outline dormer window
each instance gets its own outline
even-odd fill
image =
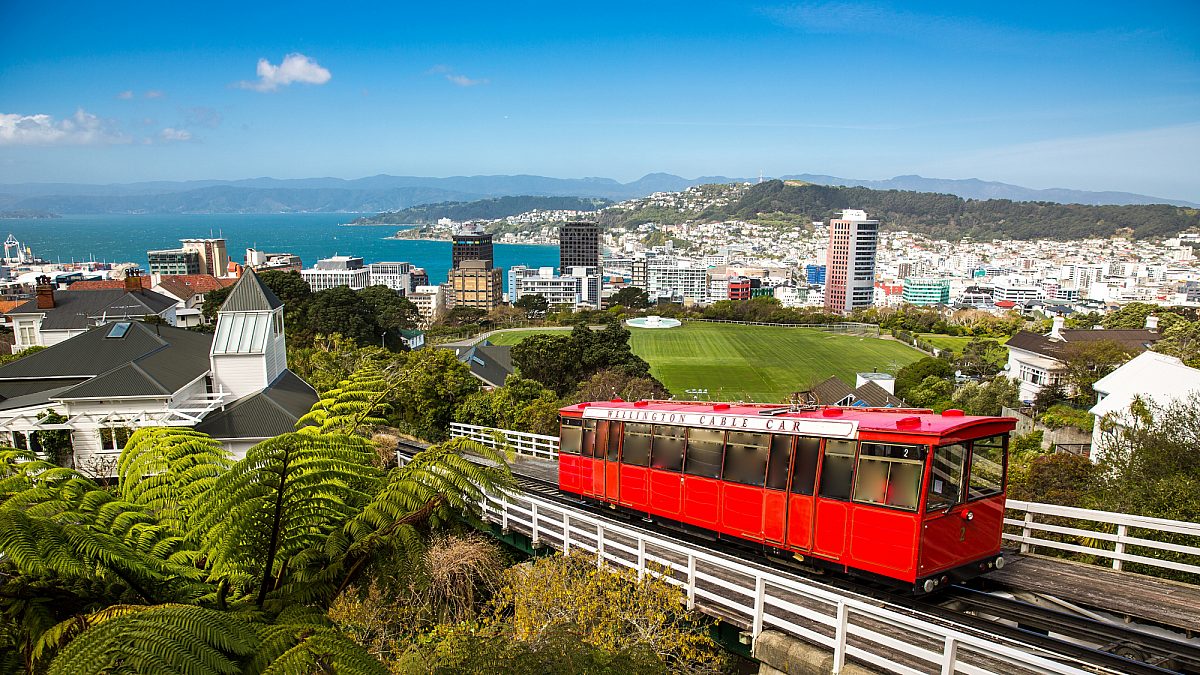
[[[220,317],[217,323],[217,328],[213,344],[212,354],[249,354],[260,353],[264,351],[271,314],[263,313],[231,313]]]

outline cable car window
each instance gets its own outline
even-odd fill
[[[582,421],[575,418],[562,418],[561,422],[560,437],[560,453],[577,455],[580,454],[582,438]]]
[[[596,429],[596,421],[588,419],[583,421],[583,430],[580,454],[584,457],[592,457],[595,445]]]
[[[1006,457],[1007,435],[1002,435],[976,440],[972,444],[968,498],[975,499],[1000,494],[1004,489]]]
[[[796,455],[792,471],[791,492],[795,494],[810,495],[814,494],[814,489],[816,482],[817,467],[821,452],[821,442],[819,438],[799,437],[796,443]]]
[[[858,468],[855,481],[854,501],[890,506],[915,511],[919,503],[919,487],[923,469],[923,461],[926,453],[925,447],[870,443],[863,443],[860,448]]]
[[[602,460],[605,459],[609,436],[610,421],[600,419],[597,423],[596,439],[594,447],[594,458]]]
[[[716,478],[720,477],[725,432],[720,430],[700,429],[693,428],[689,430],[687,444],[687,451],[684,468],[684,472],[691,475],[709,478]]]
[[[622,431],[622,422],[609,422],[609,428],[607,450],[607,461],[618,461]]]
[[[686,429],[682,427],[655,425],[651,454],[651,468],[678,472],[682,470],[686,433]]]
[[[767,470],[766,488],[781,490],[787,489],[788,473],[792,450],[793,436],[777,434],[771,437],[770,453]]]
[[[625,427],[622,452],[622,461],[626,464],[643,467],[647,466],[649,462],[652,432],[652,426],[647,424],[626,423]]]
[[[966,448],[963,444],[952,444],[934,448],[928,491],[926,511],[933,511],[951,507],[961,501],[961,496]]]
[[[764,486],[769,449],[769,437],[764,434],[729,431],[727,441],[722,476],[724,480],[760,487]]]
[[[819,495],[824,498],[846,500],[850,498],[854,464],[855,443],[851,441],[830,439],[826,441],[821,471]]]

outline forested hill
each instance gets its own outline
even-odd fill
[[[507,196],[467,202],[460,201],[421,205],[355,220],[353,224],[387,224],[432,223],[441,218],[448,218],[456,221],[493,220],[536,210],[563,210],[594,211],[613,203],[607,199],[593,198],[537,196]]]
[[[742,219],[778,220],[777,213],[814,220],[827,220],[843,209],[862,209],[888,229],[914,231],[952,240],[967,236],[977,239],[1051,239],[1064,240],[1110,236],[1120,232],[1139,238],[1169,237],[1191,228],[1200,228],[1200,209],[1163,205],[1089,205],[1042,202],[1017,202],[1002,199],[972,200],[946,194],[788,183],[772,180],[754,186],[739,199],[701,214],[703,220]]]

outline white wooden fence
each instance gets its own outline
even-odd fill
[[[1052,549],[1093,555],[1112,561],[1112,569],[1121,570],[1125,561],[1200,575],[1200,565],[1166,559],[1156,554],[1173,553],[1193,556],[1200,562],[1200,524],[1188,522],[1014,500],[1007,500],[1010,517],[1005,519],[1006,525],[1022,528],[1019,534],[1004,533],[1004,539],[1021,544],[1021,552],[1035,552],[1037,548]],[[551,459],[557,458],[559,442],[558,437],[455,423],[451,427],[451,434],[470,438],[490,447],[507,447],[519,454]],[[1130,529],[1193,537],[1192,545],[1164,542],[1130,535]],[[1065,518],[1102,529],[1117,528],[1114,533],[1037,521],[1039,516]],[[1060,541],[1045,535],[1067,535],[1081,538],[1086,543],[1072,543]],[[1126,547],[1138,547],[1144,554],[1129,553]],[[1112,542],[1112,548],[1100,548],[1101,542]]]
[[[639,578],[651,573],[684,590],[688,608],[698,608],[742,625],[753,640],[765,629],[776,629],[831,650],[833,654],[833,674],[842,671],[849,657],[890,672],[910,674],[932,673],[981,675],[987,673],[1082,673],[1091,671],[1045,658],[1023,644],[971,632],[954,624],[930,622],[918,615],[829,588],[807,583],[799,578],[575,509],[571,506],[519,492],[504,499],[489,499],[484,506],[484,516],[508,531],[518,531],[530,536],[535,544],[549,545],[566,553],[582,551],[595,557],[598,563],[637,571]]]
[[[1111,560],[1113,569],[1122,571],[1123,563],[1129,562],[1200,575],[1200,565],[1130,553],[1126,547],[1139,547],[1155,553],[1168,552],[1183,554],[1200,561],[1200,546],[1157,541],[1131,535],[1130,529],[1184,535],[1194,544],[1200,544],[1200,524],[1173,520],[1015,500],[1009,499],[1006,503],[1010,513],[1016,512],[1018,518],[1005,518],[1005,524],[1021,528],[1020,534],[1004,534],[1004,539],[1019,543],[1023,552],[1032,552],[1039,547],[1086,554]],[[1039,516],[1066,519],[1111,529],[1115,526],[1115,533],[1037,521]],[[1084,543],[1071,543],[1040,536],[1044,533],[1071,536]],[[1111,543],[1111,547],[1106,547],[1104,542]]]
[[[558,455],[559,443],[558,437],[453,422],[450,426],[450,432],[452,436],[471,439],[489,447],[510,448],[517,454],[549,459],[556,459]]]

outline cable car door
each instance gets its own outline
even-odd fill
[[[604,463],[604,496],[606,500],[615,503],[619,501],[620,469],[619,455],[623,433],[623,422],[610,422],[608,431],[607,444],[607,450]]]

